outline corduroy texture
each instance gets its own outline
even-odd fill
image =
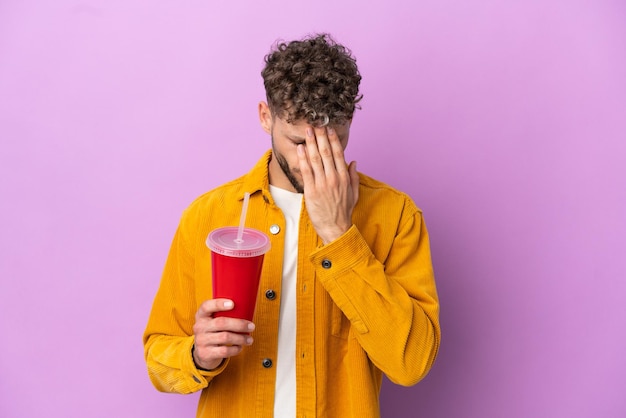
[[[428,236],[421,212],[407,195],[360,173],[359,200],[353,215],[354,226],[344,235],[328,245],[322,246],[304,209],[301,216],[298,264],[296,369],[297,373],[297,417],[379,417],[379,395],[383,372],[394,382],[403,385],[413,385],[426,375],[434,362],[440,342],[439,307],[431,261]],[[197,417],[273,417],[275,367],[266,368],[261,364],[266,357],[276,362],[279,306],[280,297],[270,300],[263,295],[268,288],[280,293],[285,221],[269,192],[267,164],[272,155],[269,151],[248,174],[199,197],[184,212],[170,251],[144,336],[145,355],[150,378],[157,389],[168,392],[187,393],[202,390]],[[246,225],[267,232],[273,246],[265,257],[255,316],[254,345],[245,348],[241,354],[226,361],[214,372],[196,370],[191,357],[194,317],[199,304],[211,297],[211,253],[204,243],[208,234],[214,228],[238,224],[244,192],[251,192]],[[279,225],[282,231],[275,235],[269,233],[271,225]]]

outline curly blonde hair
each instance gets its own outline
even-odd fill
[[[302,119],[315,126],[324,126],[328,124],[342,124],[352,119],[355,110],[361,107],[358,104],[363,97],[359,92],[361,77],[356,64],[356,60],[347,48],[337,43],[327,34],[319,34],[295,41],[278,43],[265,58],[265,66],[262,72],[268,105],[273,114],[290,123]]]

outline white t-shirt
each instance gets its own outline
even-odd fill
[[[282,289],[280,297],[280,306],[278,340],[278,348],[274,410],[274,418],[294,418],[296,414],[296,375],[295,362],[296,340],[296,291],[299,221],[302,204],[303,195],[275,187],[270,185],[270,192],[276,204],[282,211],[286,221],[282,281]]]

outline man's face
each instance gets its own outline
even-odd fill
[[[305,121],[301,120],[291,123],[270,114],[268,109],[263,102],[260,106],[260,115],[263,128],[271,135],[273,155],[269,165],[270,184],[283,189],[301,193],[304,191],[302,177],[299,167],[299,162],[297,152],[297,145],[305,143],[306,129],[312,126]],[[350,122],[340,125],[331,125],[335,130],[345,151],[348,142],[350,127]],[[267,114],[262,114],[266,110]]]

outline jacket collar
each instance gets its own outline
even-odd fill
[[[243,178],[243,183],[240,191],[239,200],[243,200],[245,192],[249,192],[251,196],[260,191],[266,201],[271,200],[271,195],[269,191],[269,165],[272,155],[272,151],[268,150],[251,170]]]

